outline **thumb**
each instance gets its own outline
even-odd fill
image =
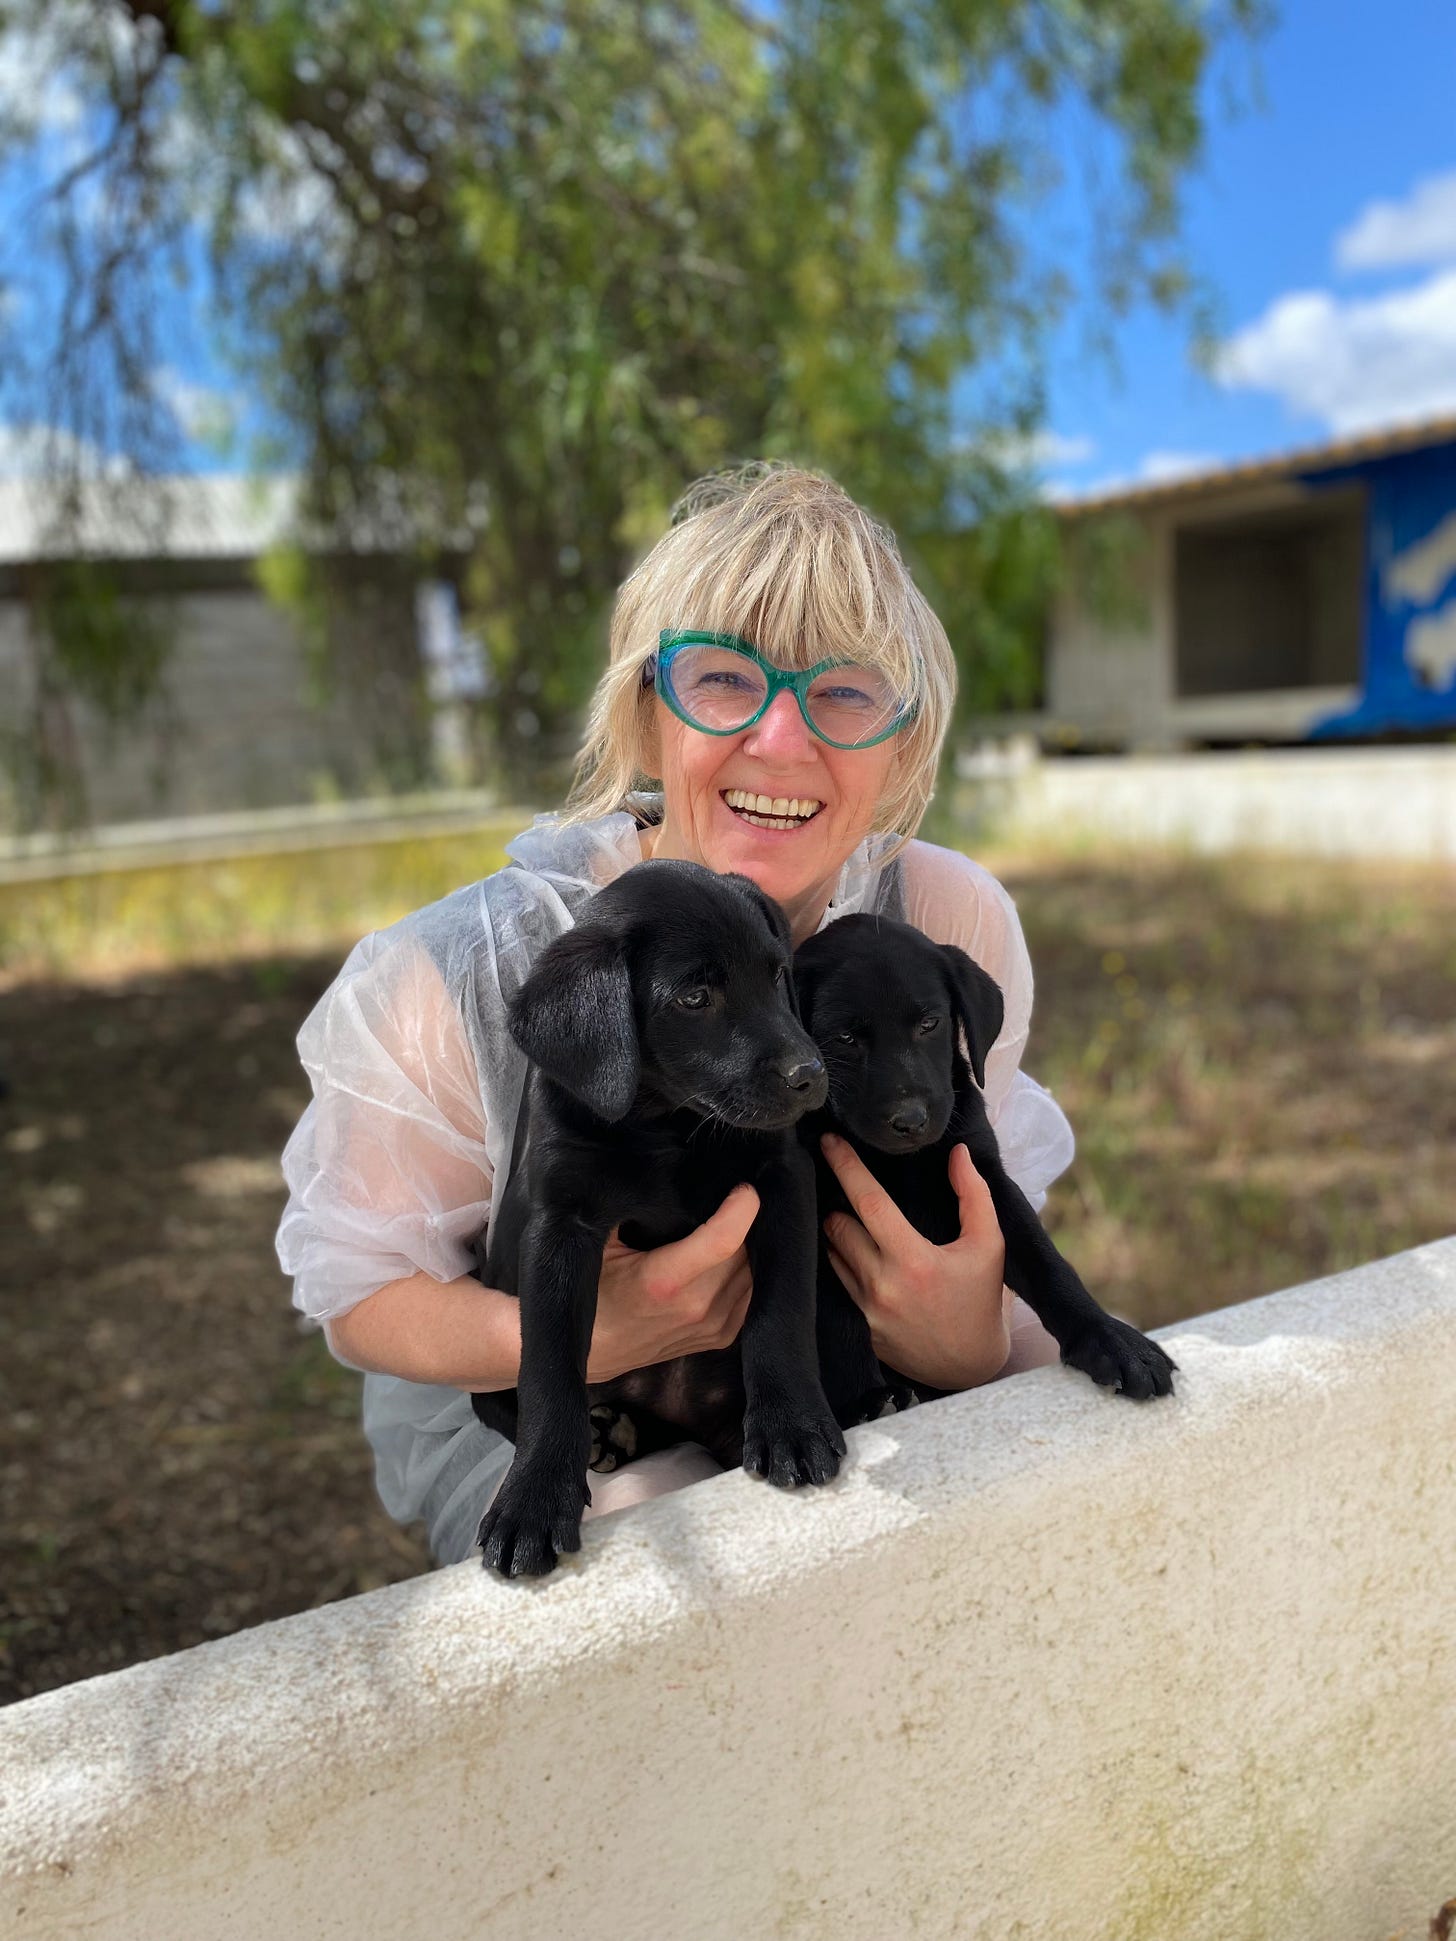
[[[994,1236],[999,1238],[999,1227],[989,1187],[972,1160],[966,1145],[960,1142],[952,1150],[948,1167],[950,1181],[959,1201],[961,1240],[980,1244]]]
[[[732,1189],[711,1217],[672,1248],[673,1266],[685,1281],[728,1260],[741,1248],[759,1210],[760,1203],[757,1191],[745,1183]]]

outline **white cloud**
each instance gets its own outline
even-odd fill
[[[190,381],[171,366],[162,366],[152,374],[151,385],[154,393],[169,410],[186,436],[205,443],[221,444],[231,437],[235,426],[235,412],[232,400],[219,390]]]
[[[1343,434],[1444,411],[1456,411],[1456,272],[1453,268],[1412,286],[1373,298],[1347,301],[1324,291],[1297,292],[1278,299],[1263,316],[1230,339],[1216,359],[1216,376],[1228,387],[1273,392],[1290,410],[1319,417],[1332,432]]]
[[[56,169],[72,168],[89,151],[86,136],[87,102],[73,67],[52,23],[37,29],[14,25],[0,37],[0,126],[23,141],[42,148]]]
[[[1403,201],[1371,201],[1336,239],[1335,254],[1339,268],[1346,270],[1379,269],[1406,266],[1433,266],[1456,262],[1456,171],[1420,181]]]
[[[1090,437],[1079,435],[1065,435],[1046,427],[1019,439],[1008,440],[1005,447],[1005,459],[1008,464],[1031,470],[1042,471],[1084,464],[1096,454],[1096,444]]]
[[[1100,497],[1106,494],[1131,490],[1138,487],[1162,484],[1220,468],[1226,462],[1216,454],[1168,450],[1154,450],[1143,457],[1133,472],[1108,474],[1094,480],[1070,485],[1064,481],[1055,482],[1045,495],[1054,503],[1073,503],[1081,498]]]
[[[1153,484],[1170,482],[1217,468],[1223,462],[1213,454],[1171,450],[1155,450],[1145,455],[1138,468],[1137,482]]]
[[[328,250],[339,242],[342,232],[332,191],[311,162],[307,148],[293,130],[260,124],[256,130],[265,159],[241,195],[239,206],[240,227],[245,236],[262,245],[290,244],[309,237]]]
[[[55,51],[43,35],[13,28],[0,42],[0,115],[17,122],[29,134],[68,134],[79,128],[85,119],[85,101],[73,78],[57,63]]]

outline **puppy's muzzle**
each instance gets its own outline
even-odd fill
[[[827,1097],[828,1085],[826,1069],[821,1058],[816,1055],[811,1057],[795,1057],[773,1062],[772,1070],[780,1080],[789,1098],[799,1104],[802,1111],[816,1110],[823,1105]]]
[[[929,1122],[928,1108],[923,1100],[910,1100],[902,1103],[891,1116],[890,1125],[893,1132],[908,1140],[916,1138],[924,1132]]]
[[[874,1103],[868,1111],[850,1108],[842,1113],[849,1128],[869,1145],[888,1154],[907,1154],[932,1144],[942,1136],[949,1118],[949,1104],[942,1108],[923,1097],[912,1096]]]

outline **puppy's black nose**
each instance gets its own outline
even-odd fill
[[[902,1135],[909,1136],[924,1130],[928,1122],[928,1110],[924,1101],[910,1100],[904,1102],[892,1116],[890,1122],[893,1129]]]
[[[811,1090],[824,1074],[824,1067],[821,1060],[817,1057],[776,1064],[774,1068],[782,1078],[787,1088],[794,1093],[802,1093]]]

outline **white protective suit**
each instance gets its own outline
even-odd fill
[[[422,1270],[445,1283],[476,1270],[494,1189],[505,1184],[526,1063],[506,1031],[506,1006],[544,945],[575,922],[593,892],[642,859],[638,827],[659,815],[659,798],[643,796],[625,810],[582,825],[545,815],[508,846],[509,866],[360,941],[305,1023],[297,1043],[315,1093],[282,1157],[290,1195],[278,1232],[278,1254],[301,1312],[322,1324],[390,1283]],[[1073,1155],[1071,1128],[1051,1095],[1020,1070],[1033,1000],[1030,962],[1013,902],[990,874],[961,854],[917,841],[884,866],[893,837],[872,836],[847,860],[822,922],[865,910],[904,918],[933,939],[964,948],[1002,986],[1004,1027],[987,1061],[985,1098],[1008,1170],[1037,1207]],[[483,1510],[509,1465],[512,1446],[476,1420],[467,1393],[369,1373],[365,1378],[363,1418],[384,1506],[401,1522],[424,1518],[436,1560],[455,1561],[469,1554]]]

